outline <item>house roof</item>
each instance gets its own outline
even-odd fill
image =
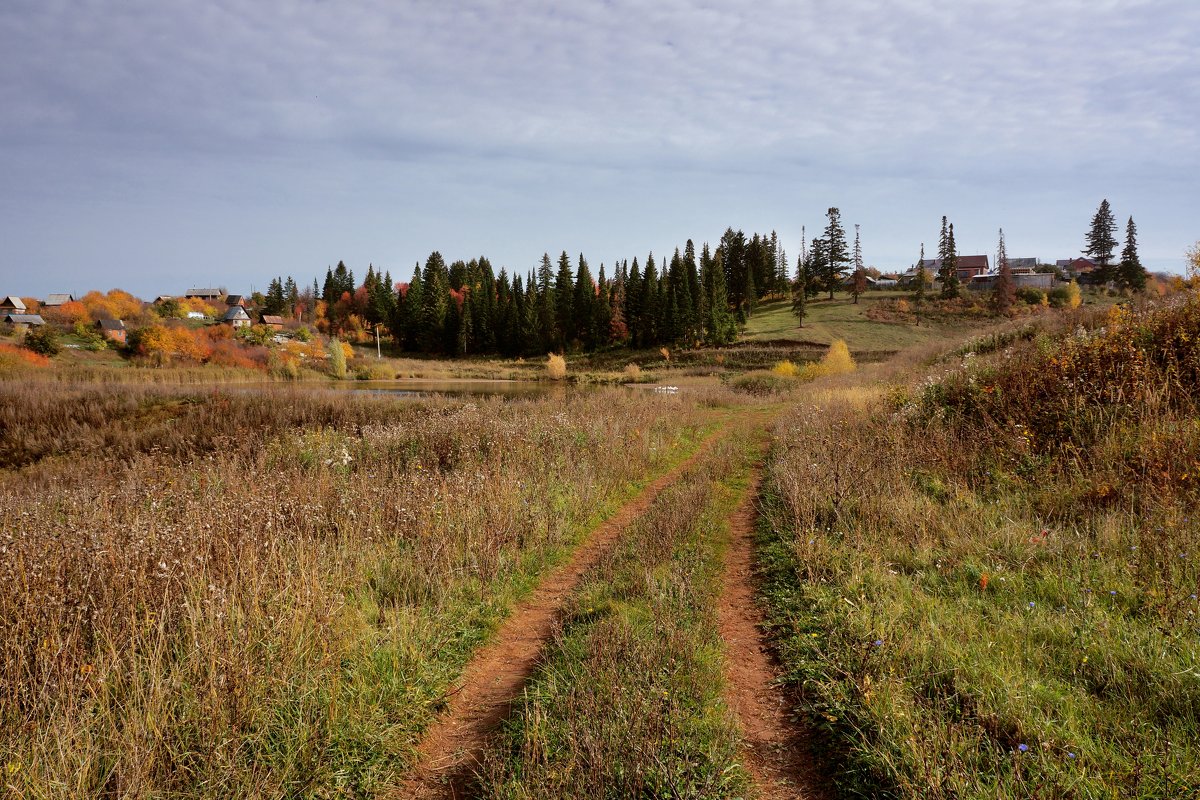
[[[1007,259],[1010,268],[1014,269],[1021,268],[1025,268],[1032,269],[1036,268],[1039,262],[1037,258],[1010,258]]]
[[[283,317],[276,315],[262,315],[262,322],[265,324],[272,324],[283,325]]]
[[[960,269],[988,268],[988,255],[958,255],[955,268]],[[941,266],[941,259],[926,259],[920,263],[928,270],[938,270]]]
[[[125,325],[122,320],[104,319],[100,319],[97,323],[102,330],[109,331],[122,331],[126,329]]]
[[[0,306],[11,308],[15,309],[19,311],[24,311],[26,307],[22,300],[18,297],[9,295],[11,296],[5,296],[1,302],[0,300]]]
[[[224,296],[224,292],[216,288],[201,288],[193,287],[184,295],[187,297],[199,297],[212,298]]]
[[[40,315],[36,314],[9,313],[4,315],[3,321],[14,324],[39,325],[44,325],[45,323],[43,319]]]
[[[55,294],[48,294],[46,301],[42,304],[45,306],[59,306],[69,302],[73,302],[74,298],[72,294],[68,293],[57,293]]]
[[[240,303],[244,301],[244,297],[239,294],[230,294],[225,298],[225,302],[230,305],[235,305]]]
[[[245,320],[249,320],[250,318],[245,309],[240,306],[231,306],[225,313],[222,318],[223,321]]]

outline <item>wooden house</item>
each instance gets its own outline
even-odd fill
[[[282,317],[277,315],[262,315],[261,319],[261,323],[276,331],[281,331],[284,326],[284,321]]]
[[[221,321],[236,329],[250,326],[252,322],[251,318],[243,307],[239,305],[234,305],[229,308],[223,316]]]
[[[105,338],[120,344],[126,344],[127,331],[126,327],[122,320],[104,319],[97,321],[96,326]]]
[[[26,306],[22,300],[16,296],[9,295],[0,300],[0,314],[6,314],[11,313],[24,314],[27,310]]]

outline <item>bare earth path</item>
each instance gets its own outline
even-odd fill
[[[777,672],[760,627],[761,615],[755,601],[755,580],[753,566],[753,538],[756,503],[762,468],[756,467],[745,497],[730,519],[730,541],[725,563],[724,593],[719,614],[720,633],[727,647],[726,667],[727,699],[742,728],[745,764],[752,777],[759,797],[768,800],[787,798],[817,799],[831,796],[811,756],[805,731],[789,714],[784,694],[775,683]]]
[[[564,603],[585,572],[612,547],[623,530],[650,506],[656,495],[673,483],[725,433],[723,428],[708,436],[690,457],[653,482],[589,535],[575,550],[569,562],[548,576],[499,628],[491,642],[478,651],[464,669],[457,689],[452,690],[447,709],[429,728],[418,747],[418,763],[393,794],[397,798],[463,798],[489,734],[501,723],[536,667],[540,655]]]

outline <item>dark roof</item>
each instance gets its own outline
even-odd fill
[[[22,300],[18,296],[5,296],[0,302],[0,307],[12,308],[19,311],[24,311],[26,307]]]
[[[243,320],[241,319],[249,320],[250,318],[245,309],[240,306],[231,306],[225,313],[222,318],[223,321]]]
[[[3,316],[3,321],[14,324],[39,325],[44,325],[45,323],[42,317],[37,314],[8,313]]]
[[[1028,258],[1023,257],[1019,258],[1007,258],[1010,267],[1015,269],[1020,268],[1024,268],[1033,269],[1037,267],[1039,262],[1037,258]]]
[[[102,330],[109,331],[122,331],[126,329],[122,320],[104,319],[100,319],[97,323]]]
[[[957,269],[981,268],[985,270],[989,268],[988,255],[960,255],[957,259]]]
[[[277,315],[262,315],[262,322],[265,324],[273,324],[282,325],[284,321],[282,317]]]
[[[244,301],[244,297],[239,294],[230,294],[225,298],[225,302],[230,305],[239,304]]]

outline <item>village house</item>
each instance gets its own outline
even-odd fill
[[[261,322],[273,330],[278,331],[282,330],[284,326],[284,321],[282,317],[277,315],[262,315]]]
[[[959,255],[956,261],[956,275],[959,281],[964,283],[968,282],[977,275],[986,274],[989,270],[988,255]],[[925,259],[922,264],[931,278],[936,279],[942,263],[940,259]]]
[[[122,320],[102,319],[97,321],[96,326],[105,338],[123,345],[126,343],[127,331],[125,324]]]
[[[44,325],[45,321],[39,314],[14,313],[10,312],[0,316],[0,321],[13,326],[18,331],[23,331],[31,327],[38,327]]]
[[[221,300],[225,295],[225,290],[217,288],[202,288],[192,287],[184,296],[188,299],[199,299],[208,302],[213,302]]]
[[[76,298],[71,293],[57,293],[48,295],[42,306],[51,308],[58,307],[70,302],[74,302]]]
[[[236,329],[250,326],[252,322],[250,317],[244,308],[239,305],[234,305],[229,308],[223,316],[221,321]]]
[[[0,300],[0,314],[14,313],[23,314],[27,311],[26,304],[18,297],[10,295]]]
[[[238,306],[245,307],[246,303],[244,296],[237,294],[230,294],[225,299],[225,303],[229,306]]]

